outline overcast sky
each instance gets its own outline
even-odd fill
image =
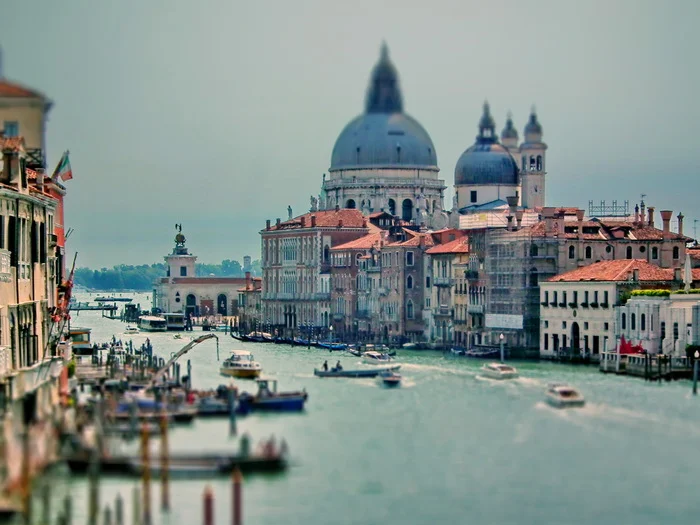
[[[68,251],[79,251],[79,266],[97,267],[158,261],[171,250],[175,222],[182,223],[190,247],[204,263],[259,255],[259,233],[267,218],[286,217],[288,204],[296,214],[308,210],[310,194],[317,194],[336,138],[346,123],[362,111],[368,78],[384,39],[399,72],[406,112],[419,120],[433,138],[450,207],[455,161],[474,141],[483,100],[488,98],[500,133],[509,109],[521,135],[530,107],[535,103],[548,145],[547,205],[587,206],[590,199],[638,202],[641,192],[649,205],[686,213],[686,233],[691,234],[698,207],[700,160],[698,144],[700,76],[698,66],[700,3],[696,0],[664,2],[640,0],[550,1],[351,1],[124,0],[108,2],[89,0],[24,0],[3,4],[0,31],[3,76],[40,90],[55,102],[48,123],[48,152],[52,171],[63,150],[69,149],[75,178],[67,183],[67,226],[74,228]]]

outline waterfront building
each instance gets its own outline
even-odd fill
[[[268,220],[265,229],[261,231],[262,298],[263,324],[267,329],[288,335],[307,330],[327,335],[331,326],[331,248],[365,236],[374,227],[358,209],[336,209],[311,212],[283,221],[278,218],[274,225]]]
[[[167,265],[166,276],[156,281],[153,292],[153,301],[154,309],[159,312],[184,313],[186,317],[213,316],[238,316],[238,291],[241,287],[246,285],[246,279],[242,277],[197,276],[195,271],[197,256],[191,254],[186,246],[186,239],[181,230],[181,226],[177,226],[178,232],[175,237],[175,245],[171,253],[164,257]]]
[[[238,321],[239,331],[243,333],[247,333],[251,331],[259,331],[262,327],[262,304],[261,300],[262,282],[262,278],[258,277],[252,277],[250,271],[246,271],[245,278],[245,286],[238,290]]]
[[[445,184],[438,176],[439,172],[436,151],[429,135],[419,122],[404,112],[404,104],[397,71],[389,57],[388,47],[383,44],[379,61],[372,71],[365,101],[365,111],[345,126],[334,144],[328,176],[324,176],[319,201],[312,197],[312,209],[331,210],[336,207],[358,209],[365,215],[382,211],[401,217],[405,221],[437,229],[447,226],[449,218],[443,207]]]
[[[468,330],[466,314],[467,306],[463,298],[467,296],[466,292],[467,286],[465,275],[469,259],[469,239],[462,233],[458,231],[453,231],[453,239],[428,249],[426,253],[430,257],[432,281],[432,291],[430,299],[430,337],[431,341],[440,343],[445,346],[452,344],[460,346],[466,342],[465,334]],[[456,330],[457,323],[462,326],[458,336]]]

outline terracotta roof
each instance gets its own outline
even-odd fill
[[[368,250],[380,243],[383,233],[378,232],[376,233],[372,233],[346,243],[333,247],[331,251],[342,250]]]
[[[438,245],[430,249],[426,253],[431,255],[444,254],[448,254],[469,253],[468,244],[468,237],[462,237],[452,241]]]
[[[639,259],[603,261],[560,274],[549,279],[550,282],[570,282],[593,281],[628,281],[633,270],[638,270],[639,276],[639,281],[668,281],[673,280],[674,274],[674,269],[661,268],[644,260]]]
[[[6,137],[2,136],[0,139],[0,148],[2,151],[9,150],[14,151],[18,151],[24,147],[24,138],[20,136],[21,137]]]
[[[423,233],[415,232],[408,230],[404,230],[413,236],[405,241],[394,242],[386,246],[391,247],[431,247],[435,245],[435,243],[432,237],[429,233]]]
[[[10,82],[5,79],[0,79],[0,97],[30,98],[38,98],[47,99],[43,94],[20,85],[16,83]]]
[[[622,239],[643,241],[663,239],[663,230],[644,224],[640,224],[629,221],[598,220],[598,219],[582,221],[582,227],[589,232],[584,231],[582,238],[589,241],[604,240],[618,240]],[[533,237],[545,237],[546,221],[541,221],[529,227]],[[578,233],[573,231],[557,234],[557,238],[572,239],[578,239]],[[564,229],[577,228],[579,223],[574,221],[564,222]],[[690,240],[690,238],[671,232],[671,240]],[[556,234],[552,232],[548,235],[552,237]]]
[[[171,282],[175,284],[215,284],[244,285],[246,281],[245,277],[165,277],[161,279],[161,283],[167,283]]]
[[[340,220],[342,220],[343,228],[367,228],[366,218],[362,214],[360,210],[354,209],[341,209],[337,210],[331,210],[311,212],[304,214],[287,221],[281,222],[279,226],[271,223],[270,230],[262,230],[265,231],[275,231],[301,229],[302,218],[304,221],[304,228],[311,228],[311,217],[315,215],[316,227],[321,228],[338,228]]]
[[[696,260],[700,260],[700,247],[690,247],[692,248],[687,248],[686,253],[691,259]]]

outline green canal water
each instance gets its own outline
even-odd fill
[[[479,377],[481,362],[432,352],[398,351],[405,383],[397,390],[386,390],[370,379],[321,379],[313,376],[313,368],[338,359],[349,369],[360,359],[314,349],[261,344],[243,344],[220,333],[222,359],[233,349],[250,349],[268,376],[278,379],[281,390],[306,388],[310,395],[305,414],[253,415],[238,420],[239,433],[248,432],[255,442],[273,435],[287,440],[294,465],[284,475],[248,477],[244,484],[244,523],[252,525],[411,524],[689,524],[700,523],[699,487],[700,398],[692,398],[690,383],[648,384],[641,380],[600,374],[596,368],[539,363],[516,363],[522,378],[502,383]],[[154,523],[199,524],[202,519],[201,497],[206,483],[214,490],[216,523],[231,523],[229,480],[174,480],[171,487],[172,511],[166,516],[154,510]],[[177,427],[171,434],[172,450],[228,450],[239,445],[237,439],[228,437],[228,421],[197,421],[190,427]],[[193,383],[196,388],[214,387],[226,381],[219,376],[215,342],[199,344],[188,356],[193,363]],[[588,401],[583,409],[555,410],[544,403],[544,390],[550,382],[567,382],[579,388]],[[85,523],[87,481],[62,475],[55,475],[54,496],[73,495],[76,523]],[[93,327],[93,341],[104,341],[114,335],[125,340],[123,323],[100,318],[99,313],[81,311],[72,324]],[[104,480],[101,486],[102,505],[112,502],[118,492],[125,498],[128,517],[134,481]],[[149,336],[158,354],[165,357],[183,345],[170,334],[141,334],[130,337],[138,345]],[[155,482],[152,489],[154,509],[158,509],[159,487]],[[240,380],[239,387],[253,389],[255,385]]]

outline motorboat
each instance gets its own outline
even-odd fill
[[[400,369],[400,365],[383,368],[376,368],[356,370],[346,370],[342,368],[339,369],[335,367],[328,370],[324,370],[314,369],[314,375],[318,377],[338,377],[361,378],[374,378],[387,371],[396,371]]]
[[[201,417],[211,417],[229,415],[231,411],[230,409],[230,405],[227,399],[223,399],[212,396],[208,396],[206,397],[200,397],[196,404],[197,415]]]
[[[303,391],[277,392],[277,381],[270,379],[257,379],[258,391],[256,395],[252,395],[244,392],[238,399],[238,410],[243,413],[247,413],[254,410],[275,411],[302,411],[309,394],[304,390]]]
[[[493,358],[498,356],[500,352],[498,348],[494,349],[470,349],[465,351],[464,354],[466,357],[479,358]]]
[[[546,393],[547,402],[552,406],[556,408],[580,407],[585,405],[585,400],[582,394],[572,387],[564,384],[551,384]]]
[[[389,363],[393,361],[392,357],[385,353],[381,353],[376,351],[369,351],[362,354],[362,359],[364,363],[369,364],[375,364],[384,365]]]
[[[402,376],[394,371],[389,369],[384,371],[379,374],[379,377],[383,385],[389,387],[395,387],[399,386],[401,382]]]
[[[481,375],[488,378],[497,380],[506,379],[513,379],[518,377],[518,372],[516,368],[512,366],[500,363],[489,363],[481,366]]]
[[[259,377],[262,371],[261,365],[254,360],[253,356],[250,352],[241,350],[232,351],[232,355],[223,362],[219,373],[224,376],[242,378],[255,378]]]
[[[139,317],[139,328],[142,330],[152,332],[167,331],[167,323],[165,317],[156,316],[152,316],[143,316]]]
[[[124,333],[127,334],[136,334],[140,333],[140,331],[137,327],[128,325],[125,330]]]
[[[463,356],[465,355],[466,351],[464,348],[454,347],[450,349],[450,351],[452,355]]]
[[[80,356],[93,355],[93,346],[91,342],[91,328],[86,328],[70,327],[69,334],[72,346],[72,354]]]

